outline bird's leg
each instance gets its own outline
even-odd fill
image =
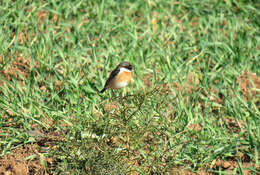
[[[124,98],[126,93],[126,88],[124,88],[122,92],[122,98]]]
[[[122,101],[126,98],[124,97],[127,97],[127,93],[126,88],[124,88],[121,94],[121,102],[122,104],[124,107],[125,103],[122,103],[123,102],[125,101]]]
[[[122,94],[120,91],[119,96],[119,102],[122,106],[123,105],[123,101]]]
[[[116,97],[115,94],[114,90],[112,89],[111,88],[112,92],[112,96],[113,98]]]

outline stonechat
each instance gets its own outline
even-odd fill
[[[104,88],[99,92],[103,93],[106,89],[110,88],[113,89],[117,89],[126,87],[129,83],[130,82],[132,77],[132,73],[133,67],[129,62],[124,61],[120,63],[111,73],[105,84]]]

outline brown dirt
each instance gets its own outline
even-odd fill
[[[12,149],[12,152],[4,156],[0,157],[0,175],[11,175],[40,174],[46,174],[43,164],[40,163],[43,162],[48,165],[48,168],[52,168],[55,161],[51,158],[46,158],[39,156],[47,151],[44,150],[53,150],[56,148],[57,142],[61,142],[64,141],[64,133],[52,131],[47,131],[43,128],[37,124],[33,123],[30,125],[33,129],[27,132],[30,137],[35,140],[34,144],[32,145],[29,144],[17,147]],[[6,111],[1,113],[3,121],[6,121],[1,129],[1,133],[8,133],[8,128],[11,127],[16,128],[22,131],[24,131],[23,127],[16,121],[14,121],[14,114],[10,111]],[[45,115],[42,120],[45,124],[46,121],[46,126],[51,128],[52,121]],[[32,155],[36,158],[29,160],[25,159]]]
[[[260,77],[257,76],[256,73],[248,72],[250,71],[245,71],[241,76],[237,77],[236,82],[236,83],[240,85],[240,89],[243,94],[245,100],[248,101],[253,99],[257,99],[260,94]],[[259,106],[260,108],[260,103]]]
[[[197,132],[202,130],[202,126],[201,128],[200,124],[196,123],[189,125],[188,128],[193,131]]]
[[[34,130],[28,132],[28,136],[35,138],[36,142],[32,145],[29,144],[13,149],[11,153],[4,156],[0,158],[0,175],[21,175],[32,174],[39,175],[43,174],[48,175],[45,168],[53,169],[55,160],[52,158],[41,156],[39,156],[46,152],[43,150],[51,150],[49,149],[55,150],[57,142],[65,141],[62,133],[52,132],[45,132],[37,127],[37,125],[33,125]],[[28,159],[29,156],[35,156],[34,158]]]
[[[60,80],[54,80],[54,89],[58,91],[59,90],[62,88],[62,81]]]
[[[17,175],[36,174],[44,174],[44,168],[41,166],[40,161],[39,159],[35,159],[30,161],[25,159],[27,158],[27,157],[38,153],[39,147],[38,147],[35,145],[32,146],[20,147],[14,150],[13,149],[13,154],[10,154],[0,159],[0,174],[3,175]]]
[[[13,77],[19,80],[23,80],[20,78],[24,77],[24,78],[29,76],[30,72],[30,61],[29,59],[22,56],[23,55],[18,55],[15,59],[11,61],[11,62],[7,67],[2,70],[0,70],[0,75],[1,75],[6,78],[6,79],[10,81],[12,77]],[[1,64],[3,61],[1,57],[0,62]]]
[[[226,126],[228,129],[234,133],[237,133],[242,132],[240,131],[246,128],[246,124],[245,121],[241,120],[237,120],[234,118],[227,118],[223,116],[222,117],[222,122],[223,122],[222,124]]]
[[[30,71],[31,62],[30,58],[24,57],[23,55],[19,54],[15,54],[14,57],[16,58],[9,63],[4,61],[0,55],[0,64],[6,64],[6,66],[2,69],[0,71],[0,76],[2,76],[7,82],[13,80],[11,79],[15,79],[18,80],[23,90],[26,91],[24,80],[24,78],[28,78],[30,76],[31,70]],[[40,68],[40,65],[38,61],[35,61],[33,66],[37,67],[35,68]],[[4,82],[5,81],[1,82],[0,80],[0,84],[1,86]]]
[[[176,168],[173,168],[170,174],[173,175],[213,175],[213,174],[203,170],[199,170],[195,173],[188,170],[185,170],[185,167],[180,167]]]
[[[110,111],[114,110],[118,108],[118,106],[115,102],[111,102],[107,104],[105,104],[104,108],[106,112],[112,112]]]
[[[218,160],[215,162],[214,169],[219,170],[219,169],[226,172],[226,173],[231,174],[235,170],[233,169],[238,169],[239,167],[238,162],[236,161],[231,161],[233,160],[227,161],[222,160]],[[252,162],[243,162],[242,165],[241,164],[243,170],[242,170],[244,175],[249,175],[251,174],[251,170],[250,172],[249,167],[255,167],[254,163]]]

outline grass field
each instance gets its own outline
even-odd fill
[[[256,0],[174,0],[168,1],[160,0],[134,1],[114,0],[100,1],[94,0],[84,1],[80,0],[70,1],[38,1],[22,0],[18,1],[2,0],[0,4],[0,155],[0,174],[126,174],[130,175],[147,174],[260,174],[260,14],[260,2]],[[115,95],[109,90],[102,94],[96,92],[96,88],[101,90],[109,74],[122,59],[131,62],[134,66],[134,80],[127,88],[124,98],[120,98],[123,90],[116,91]]]

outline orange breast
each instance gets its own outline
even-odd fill
[[[122,72],[118,75],[117,74],[116,81],[117,82],[124,82],[124,81],[129,83],[131,79],[132,75],[132,74],[133,73],[124,71]]]
[[[114,80],[111,85],[113,85],[110,87],[117,89],[117,88],[121,88],[125,87],[131,80],[132,74],[133,73],[124,71],[122,72],[116,76]]]

